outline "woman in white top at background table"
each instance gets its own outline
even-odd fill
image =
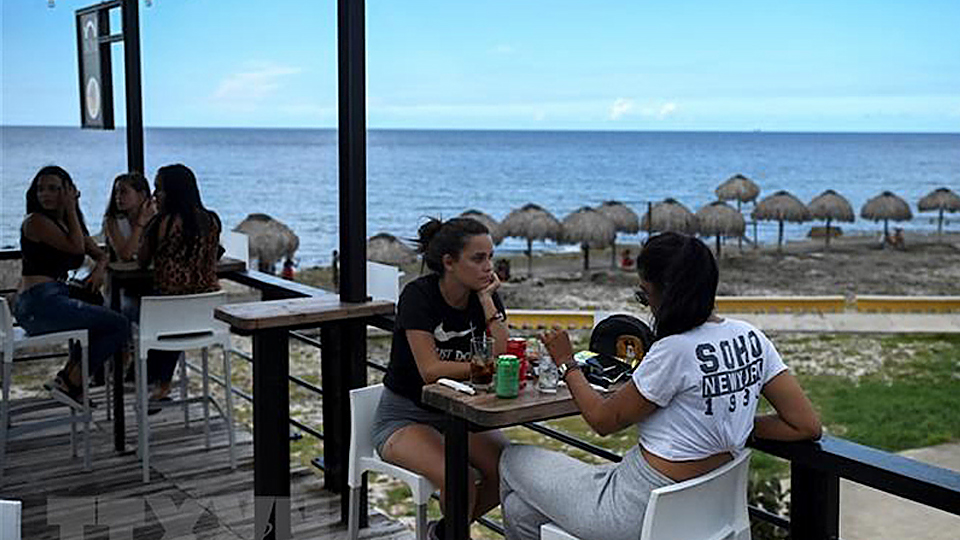
[[[135,260],[143,231],[157,212],[155,201],[151,196],[149,183],[142,174],[134,172],[118,175],[114,181],[110,199],[104,215],[104,229],[108,245],[115,261],[130,261]]]
[[[724,464],[744,449],[749,436],[788,441],[820,438],[821,425],[812,405],[768,338],[761,331],[746,322],[717,316],[713,311],[719,278],[717,263],[708,248],[697,238],[668,232],[648,239],[636,261],[641,282],[638,300],[649,305],[655,318],[655,342],[633,374],[632,381],[607,398],[593,389],[575,363],[568,333],[559,329],[545,333],[541,338],[554,359],[585,421],[600,435],[607,435],[636,424],[640,440],[618,463],[590,465],[563,454],[534,446],[516,445],[504,449],[500,464],[502,507],[507,540],[539,538],[539,525],[550,521],[577,537],[595,540],[637,539],[651,490],[702,475]],[[759,417],[755,414],[762,394],[777,412]]]
[[[146,177],[137,172],[119,174],[114,180],[109,201],[104,213],[103,230],[111,262],[128,262],[136,260],[142,234],[149,222],[158,212]],[[120,310],[122,314],[130,320],[135,322],[139,320],[139,298],[149,293],[150,287],[148,283],[142,287],[131,289],[129,284],[122,292]],[[102,368],[94,375],[95,385],[103,384],[104,374]],[[127,368],[127,382],[133,382],[134,373],[132,368]]]

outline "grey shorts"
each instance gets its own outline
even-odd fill
[[[383,447],[392,434],[402,428],[412,424],[424,424],[432,427],[442,434],[445,426],[445,415],[441,412],[424,409],[408,398],[384,387],[375,415],[372,430],[372,441],[378,454],[382,456]]]

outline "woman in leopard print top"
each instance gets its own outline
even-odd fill
[[[148,225],[140,246],[139,259],[141,266],[154,265],[154,290],[162,295],[193,294],[220,290],[216,270],[220,253],[219,240],[221,222],[216,213],[205,208],[202,203],[195,175],[189,168],[179,163],[159,168],[155,181],[155,195],[159,212]],[[153,397],[164,397],[169,391],[169,384],[179,355],[165,355],[160,365],[148,365],[148,379],[158,379],[160,384]]]

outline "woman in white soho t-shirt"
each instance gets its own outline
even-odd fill
[[[592,389],[573,359],[569,338],[564,330],[549,331],[541,337],[562,373],[584,419],[597,434],[606,435],[635,424],[639,433],[638,445],[626,453],[620,464],[590,465],[560,453],[532,446],[516,445],[505,449],[500,462],[502,508],[507,540],[539,538],[539,526],[549,520],[577,537],[597,540],[636,539],[651,490],[701,475],[721,466],[743,449],[750,434],[776,440],[818,439],[822,428],[813,407],[764,333],[747,323],[713,314],[719,269],[710,250],[696,238],[668,232],[648,239],[638,258],[642,302],[648,303],[655,318],[655,341],[628,383],[607,399]],[[761,393],[772,404],[776,414],[754,416]]]

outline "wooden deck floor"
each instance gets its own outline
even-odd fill
[[[181,408],[166,409],[151,418],[151,483],[141,482],[141,466],[136,454],[136,418],[128,406],[127,455],[117,455],[113,450],[111,422],[107,421],[102,405],[94,415],[99,428],[91,430],[92,471],[83,471],[82,443],[76,458],[70,457],[69,427],[27,434],[8,443],[0,498],[23,500],[22,531],[24,540],[111,539],[110,532],[131,531],[111,538],[158,539],[192,538],[225,540],[254,538],[253,455],[252,435],[244,429],[236,429],[238,469],[230,470],[226,427],[219,417],[211,420],[211,450],[205,450],[201,407],[198,403],[191,407],[191,426],[185,429]],[[291,524],[295,539],[324,539],[347,538],[345,525],[339,522],[339,497],[321,489],[322,477],[305,468],[291,472]],[[361,531],[361,538],[389,540],[414,538],[411,530],[378,512],[371,511],[369,528]],[[64,412],[64,408],[15,417],[16,422]]]

